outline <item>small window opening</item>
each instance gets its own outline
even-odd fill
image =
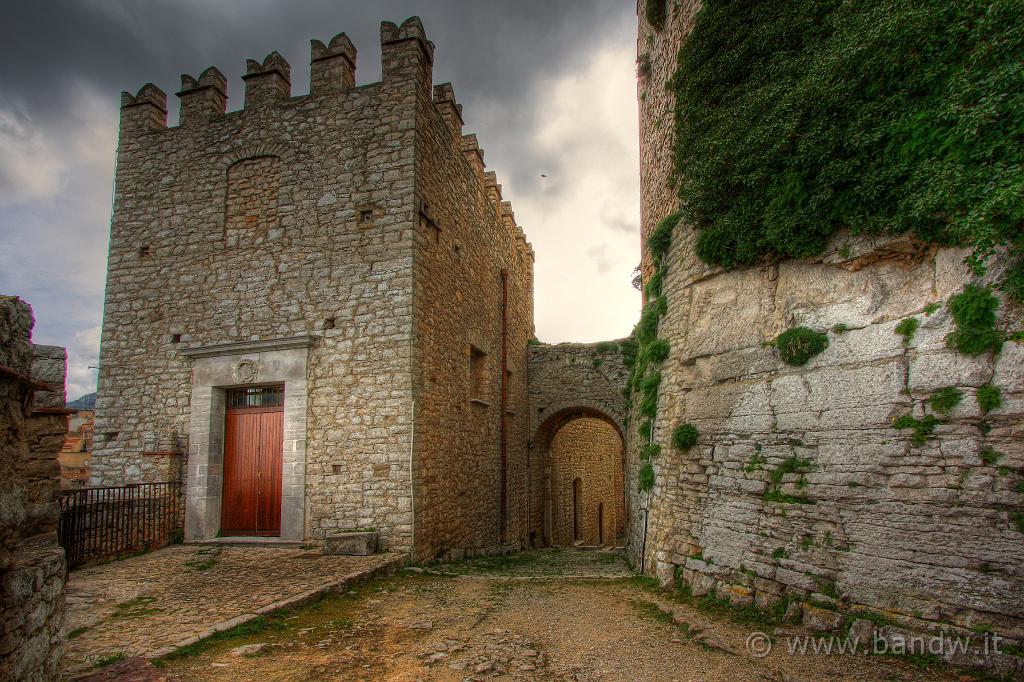
[[[486,394],[486,353],[472,345],[470,348],[470,380],[471,398],[480,399],[484,399]]]
[[[336,321],[334,317],[330,317],[323,320],[321,327],[322,330],[334,329],[336,325]]]
[[[148,258],[151,254],[151,247],[147,245],[148,246],[140,246],[138,249],[138,254],[140,258]]]
[[[182,335],[179,333],[175,333],[177,334],[172,334],[171,339],[171,343],[173,344],[177,344],[181,342]]]
[[[358,220],[359,224],[363,225],[372,223],[373,219],[373,213],[372,209],[363,209],[359,211]]]
[[[344,470],[343,465],[336,464],[332,465],[332,475],[339,475],[343,474]]]

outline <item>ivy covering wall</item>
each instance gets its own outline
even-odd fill
[[[836,232],[847,227],[853,234],[912,233],[932,243],[973,245],[972,267],[980,272],[995,247],[1008,244],[1019,262],[1008,278],[1008,290],[1021,276],[1020,256],[1024,251],[1024,34],[1024,0],[979,2],[851,0],[706,0],[680,53],[677,73],[668,84],[676,93],[676,138],[674,158],[684,218],[699,230],[697,253],[704,262],[728,267],[749,265],[766,260],[816,255]]]

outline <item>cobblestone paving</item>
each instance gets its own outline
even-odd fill
[[[69,672],[84,670],[103,658],[120,655],[142,656],[208,630],[214,624],[247,614],[275,602],[313,590],[348,576],[377,568],[397,557],[391,554],[362,557],[322,556],[318,550],[214,546],[173,546],[148,554],[72,572],[67,585],[67,601],[65,665]]]
[[[950,669],[920,669],[897,659],[848,655],[786,655],[785,637],[808,634],[800,628],[774,629],[778,646],[765,658],[754,657],[745,647],[753,627],[678,601],[638,580],[601,576],[613,563],[599,552],[545,551],[449,564],[444,574],[416,568],[278,615],[259,631],[239,632],[161,661],[160,671],[176,682],[357,680],[394,682],[514,680],[524,682],[633,682],[637,681],[800,682],[842,680],[955,681],[960,673]]]

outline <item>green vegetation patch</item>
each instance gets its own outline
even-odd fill
[[[924,445],[928,438],[932,436],[936,427],[940,422],[937,418],[932,415],[927,415],[919,420],[908,414],[894,419],[892,426],[896,429],[904,429],[911,428],[915,431],[912,439],[912,443],[919,446]]]
[[[1002,404],[1001,390],[997,385],[987,384],[978,388],[976,394],[976,400],[978,405],[982,412],[986,414],[992,410],[999,408]]]
[[[663,257],[668,251],[671,245],[672,237],[672,233],[681,216],[681,212],[676,212],[665,217],[658,224],[648,237],[647,244],[650,253],[654,262],[659,263]]]
[[[649,461],[659,456],[661,452],[661,446],[656,443],[648,443],[641,448],[640,455],[640,459],[643,461]]]
[[[801,366],[805,364],[813,357],[821,353],[829,346],[828,336],[806,327],[800,326],[788,330],[779,335],[771,344],[776,347],[783,362],[793,366]]]
[[[814,466],[814,462],[809,458],[792,456],[787,458],[777,467],[770,472],[770,480],[774,483],[780,483],[785,474],[797,473],[802,474],[813,470]]]
[[[656,339],[645,346],[642,352],[642,360],[650,363],[659,364],[665,360],[668,356],[670,351],[670,346],[669,342],[663,339]]]
[[[938,413],[943,415],[947,415],[963,400],[963,393],[959,388],[949,386],[941,388],[935,391],[930,397],[928,401],[933,410]]]
[[[915,335],[920,325],[919,319],[912,317],[901,320],[894,329],[895,333],[903,336],[903,346],[909,346]]]
[[[659,31],[664,25],[667,12],[666,4],[667,0],[645,0],[644,5],[644,11],[645,17],[650,25]]]
[[[1024,512],[1018,511],[1010,511],[1009,514],[1009,518],[1018,532],[1024,533]]]
[[[988,288],[973,285],[968,285],[963,292],[951,297],[948,306],[954,321],[955,329],[947,338],[948,345],[962,353],[974,356],[990,350],[998,353],[1002,346],[1002,336],[995,327],[996,317],[995,312],[999,305],[999,301]]]
[[[674,165],[685,220],[699,231],[696,252],[704,262],[729,267],[751,265],[767,259],[802,258],[821,253],[838,230],[848,229],[854,234],[911,233],[930,243],[972,245],[971,265],[978,271],[997,245],[1008,244],[1014,253],[1024,248],[1018,225],[1024,212],[1024,144],[1024,71],[1019,67],[1024,44],[1019,0],[950,3],[943,0],[884,1],[786,0],[782,2],[706,2],[697,14],[693,29],[680,52],[672,87],[676,95]]]
[[[1010,298],[1018,303],[1024,303],[1024,257],[1011,264],[999,288]]]
[[[638,489],[642,492],[648,492],[653,489],[655,481],[655,474],[652,466],[650,462],[646,462],[640,469],[638,473]]]
[[[125,619],[140,618],[160,612],[162,610],[152,605],[156,602],[156,598],[141,596],[134,599],[116,605],[112,617],[116,619]]]
[[[1004,456],[1004,454],[989,447],[985,447],[979,454],[980,459],[987,465],[992,466],[999,462]]]
[[[672,434],[672,444],[675,449],[680,450],[687,450],[697,444],[699,433],[696,427],[693,424],[687,423],[679,425],[675,428]]]
[[[95,658],[92,663],[92,668],[96,669],[105,667],[124,660],[128,657],[125,652],[115,652]]]

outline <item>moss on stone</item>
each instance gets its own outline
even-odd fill
[[[777,349],[783,362],[792,366],[801,366],[805,364],[813,357],[821,353],[829,346],[828,336],[806,327],[800,326],[785,331],[774,340],[773,344]]]
[[[677,426],[674,430],[672,436],[672,444],[675,449],[680,450],[687,450],[697,443],[699,434],[697,429],[693,424],[687,423]]]
[[[903,336],[903,346],[909,346],[913,339],[920,325],[920,321],[916,318],[910,317],[902,320],[895,326],[894,333]]]
[[[947,415],[962,401],[963,393],[959,388],[949,386],[941,388],[935,391],[930,397],[928,401],[932,409],[939,414]]]
[[[986,414],[992,410],[999,408],[1002,404],[1001,390],[997,385],[987,384],[978,388],[976,394],[976,400],[978,405],[982,412]]]
[[[956,328],[947,338],[948,345],[962,353],[973,356],[989,351],[998,353],[1002,346],[1002,336],[995,327],[996,317],[995,312],[999,305],[999,301],[987,287],[980,287],[972,284],[967,286],[963,292],[952,297],[948,304]]]

